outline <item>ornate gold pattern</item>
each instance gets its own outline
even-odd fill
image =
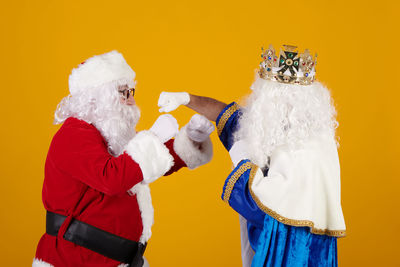
[[[240,108],[235,102],[231,107],[226,110],[221,117],[221,118],[218,123],[217,126],[218,135],[221,135],[223,128],[224,130],[225,125],[228,120],[233,114],[236,111]]]
[[[247,162],[245,163],[239,167],[239,169],[233,174],[232,175],[227,184],[225,189],[223,202],[224,200],[227,204],[229,202],[230,196],[232,192],[234,186],[237,181],[243,173],[252,167],[251,163],[249,162]]]
[[[304,220],[298,220],[290,219],[280,215],[276,212],[263,205],[256,195],[254,193],[251,188],[258,166],[250,162],[247,163],[251,165],[251,169],[248,186],[252,197],[256,203],[258,207],[270,216],[282,223],[287,225],[296,226],[305,226],[310,227],[310,232],[315,234],[332,236],[337,237],[342,237],[346,236],[346,230],[337,230],[319,229],[314,227],[314,223],[312,221]]]
[[[316,53],[314,59],[307,48],[303,53],[299,53],[296,46],[287,45],[283,45],[283,50],[280,51],[279,60],[275,53],[275,50],[271,44],[267,50],[262,49],[261,58],[263,59],[260,63],[259,76],[264,79],[285,83],[294,84],[309,85],[313,83],[315,79],[315,68],[317,55]]]

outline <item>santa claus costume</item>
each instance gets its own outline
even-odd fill
[[[52,139],[46,161],[42,197],[46,212],[46,232],[39,241],[33,266],[75,266],[141,266],[148,263],[142,257],[145,246],[151,235],[151,227],[153,223],[153,212],[149,184],[164,175],[168,175],[186,166],[192,169],[208,162],[212,156],[211,140],[207,138],[200,144],[189,139],[187,127],[183,127],[174,140],[170,138],[174,130],[165,128],[175,128],[172,116],[160,118],[150,130],[136,133],[134,128],[140,116],[139,109],[134,105],[129,106],[121,103],[121,96],[118,91],[123,85],[133,89],[135,85],[135,74],[119,52],[112,52],[90,58],[73,70],[69,78],[70,95],[62,100],[56,112],[55,123],[64,123]],[[203,120],[203,126],[208,123]]]

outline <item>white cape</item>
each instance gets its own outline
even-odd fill
[[[287,146],[277,147],[270,158],[270,166],[268,174],[265,178],[260,168],[249,180],[249,187],[251,195],[259,207],[270,216],[285,224],[295,226],[309,226],[312,233],[340,237],[345,236],[345,224],[341,206],[340,193],[340,167],[336,143],[334,137],[330,135],[322,135],[317,138],[313,138],[305,142],[297,148],[291,149]]]

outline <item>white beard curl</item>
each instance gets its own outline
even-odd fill
[[[329,133],[334,135],[338,124],[336,120],[336,112],[328,89],[318,82],[306,86],[280,83],[274,81],[270,81],[257,77],[251,88],[253,91],[246,101],[247,105],[239,122],[240,128],[235,134],[235,140],[242,140],[246,142],[251,160],[260,167],[269,166],[269,158],[277,146],[288,145],[292,149],[298,148],[308,138],[324,133]]]
[[[112,155],[117,156],[123,153],[125,147],[128,143],[136,134],[135,127],[140,117],[140,110],[136,105],[130,106],[119,103],[120,105],[119,110],[115,110],[114,114],[109,116],[106,118],[95,123],[94,124],[101,133],[106,140],[108,144],[109,151]]]
[[[140,117],[140,110],[136,105],[130,106],[121,103],[118,91],[118,86],[127,84],[127,81],[119,80],[95,88],[91,88],[77,94],[65,97],[59,104],[55,113],[55,118],[54,123],[57,124],[63,123],[68,117],[74,117],[93,125],[99,130],[107,142],[109,151],[114,156],[120,155],[127,144],[136,134],[135,127]]]

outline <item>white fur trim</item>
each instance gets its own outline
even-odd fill
[[[42,260],[35,258],[34,259],[32,265],[32,267],[54,267],[53,265],[46,262]]]
[[[152,200],[149,186],[143,183],[139,183],[129,190],[132,194],[136,194],[139,207],[141,214],[143,229],[143,231],[139,241],[144,244],[150,239],[152,233],[151,228],[154,222],[154,209],[152,205]]]
[[[142,267],[149,267],[149,264],[146,258],[143,256],[143,258],[144,262]],[[119,265],[117,266],[119,267],[129,267],[129,264],[125,264],[123,263]]]
[[[126,62],[121,53],[116,51],[112,51],[101,55],[94,56],[88,59],[82,64],[80,64],[77,68],[73,69],[69,77],[69,87],[71,95],[81,92],[89,88],[94,88],[106,83],[120,80],[124,80],[130,87],[134,87],[135,83],[134,84],[135,73]]]
[[[186,132],[186,126],[183,126],[174,141],[174,149],[181,159],[185,162],[189,169],[194,169],[209,162],[212,158],[213,154],[213,147],[210,138],[207,138],[203,143],[202,141],[200,150],[188,136]]]
[[[148,131],[141,131],[129,142],[125,150],[140,167],[143,174],[143,179],[144,183],[149,183],[154,181],[165,174],[173,165],[173,158],[168,149],[159,139],[155,134]]]

